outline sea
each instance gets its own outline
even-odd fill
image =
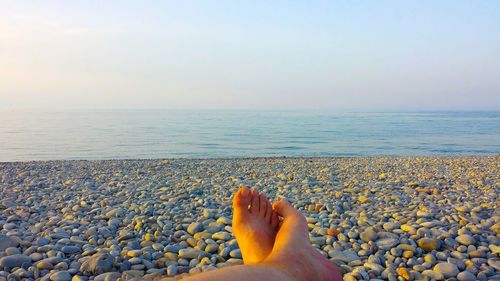
[[[345,112],[321,110],[313,111],[254,111],[232,110],[89,110],[48,112],[36,111],[5,111],[0,111],[0,162],[44,160],[61,160],[80,159],[84,160],[117,159],[207,158],[268,157],[341,157],[414,156],[495,155],[500,153],[500,111],[376,112]]]

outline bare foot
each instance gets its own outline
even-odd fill
[[[265,261],[265,263],[278,268],[290,276],[291,280],[307,280],[330,281],[336,281],[343,280],[339,270],[334,263],[323,256],[314,248],[310,244],[308,233],[307,224],[304,216],[287,202],[283,201],[279,201],[273,204],[273,210],[284,219],[278,231],[272,252]]]
[[[276,213],[272,211],[272,206],[266,196],[255,191],[242,186],[235,195],[233,201],[233,208],[234,208],[232,229],[242,253],[244,264],[254,264],[262,262],[272,251],[274,243],[278,227],[278,217]]]

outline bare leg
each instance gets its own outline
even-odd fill
[[[228,280],[247,281],[301,281],[300,279],[295,279],[279,268],[276,268],[270,265],[258,264],[260,265],[241,265],[226,267],[197,274],[181,280],[184,281],[230,281]]]
[[[228,267],[199,274],[187,278],[186,281],[224,281],[234,280],[285,281],[306,281],[310,280],[325,281],[338,281],[342,280],[340,272],[334,264],[319,253],[316,249],[311,246],[308,238],[307,225],[304,216],[287,202],[279,201],[273,205],[273,209],[279,216],[283,218],[283,222],[276,235],[276,239],[272,250],[268,257],[262,262],[257,264]]]

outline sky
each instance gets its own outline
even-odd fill
[[[0,0],[0,109],[236,109],[279,110],[298,109],[368,110],[500,110],[500,1],[286,1],[239,1],[235,0],[193,1],[44,1]]]

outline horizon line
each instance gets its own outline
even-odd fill
[[[142,108],[116,107],[118,108],[0,108],[0,112],[80,112],[91,111],[95,112],[104,111],[220,111],[233,112],[237,111],[256,112],[296,112],[319,111],[353,112],[386,112],[390,113],[413,112],[499,112],[500,108],[496,109],[490,108],[474,108],[470,109],[454,108],[426,108],[422,109],[384,108],[377,109],[357,108],[278,108],[171,108],[167,107],[157,108],[150,108],[146,107]]]

